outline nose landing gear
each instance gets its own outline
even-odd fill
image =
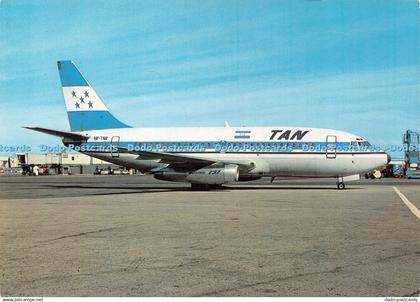
[[[340,190],[341,190],[345,189],[345,185],[344,182],[338,182],[337,185],[337,189]]]
[[[346,182],[360,180],[360,175],[358,174],[353,174],[355,175],[342,176],[338,176],[337,179],[337,188],[338,190],[342,190],[345,189],[345,183],[343,182]]]
[[[342,177],[338,177],[337,184],[337,188],[338,190],[342,190],[345,189],[344,178]]]

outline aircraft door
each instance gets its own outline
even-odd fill
[[[114,158],[118,158],[119,156],[119,152],[118,148],[120,140],[120,137],[118,136],[112,136],[111,141],[111,156]]]
[[[337,142],[337,136],[333,135],[327,135],[326,138],[326,158],[330,159],[334,159],[336,158]]]

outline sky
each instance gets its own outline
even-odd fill
[[[416,0],[353,0],[167,1],[27,1],[1,0],[0,8],[0,145],[25,145],[58,144],[59,140],[21,128],[26,125],[39,126],[69,131],[56,61],[68,59],[73,60],[115,116],[127,124],[138,127],[220,126],[227,120],[234,126],[294,126],[328,128],[355,133],[378,145],[401,144],[402,133],[407,129],[420,129],[420,3]]]

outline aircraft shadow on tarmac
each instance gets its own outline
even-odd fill
[[[92,195],[99,195],[124,194],[147,193],[159,192],[178,191],[188,191],[192,190],[188,187],[178,187],[156,186],[148,186],[146,185],[141,187],[135,186],[100,186],[78,185],[46,185],[42,187],[44,188],[61,189],[82,189],[92,190],[92,189],[100,191],[103,190],[122,190],[115,192],[106,192],[95,194],[89,194]],[[129,192],[125,190],[130,190]]]
[[[19,192],[14,193],[5,191],[0,193],[0,199],[39,198],[61,198],[88,196],[99,196],[112,195],[116,196],[121,195],[153,193],[184,192],[193,194],[196,193],[210,193],[214,194],[221,193],[227,193],[237,191],[255,190],[268,191],[274,191],[272,190],[283,191],[291,190],[298,191],[312,190],[323,191],[337,191],[336,187],[330,186],[315,187],[303,186],[284,186],[280,187],[275,185],[271,186],[248,185],[242,186],[225,186],[221,188],[208,190],[209,191],[198,191],[192,190],[189,186],[153,185],[149,186],[145,184],[141,187],[133,185],[128,187],[126,186],[103,186],[81,185],[59,185],[45,184],[41,186],[20,188]],[[357,188],[354,187],[345,189],[348,190],[363,189],[359,187]]]
[[[331,186],[325,187],[326,186],[320,187],[296,186],[290,187],[292,186],[280,186],[282,187],[276,186],[269,186],[271,187],[263,186],[244,186],[232,187],[226,186],[228,187],[224,187],[218,191],[235,190],[332,190],[336,191],[338,189],[334,186]],[[347,186],[345,190],[357,190],[362,188],[358,188],[352,187],[354,188],[347,188]]]
[[[189,186],[185,187],[155,186],[149,186],[145,185],[141,187],[132,186],[128,187],[120,186],[100,186],[78,185],[46,185],[46,187],[57,189],[85,189],[108,190],[132,190],[129,192],[125,191],[113,192],[108,192],[98,193],[98,195],[113,194],[133,194],[137,193],[172,192],[178,191],[191,192],[224,192],[246,190],[333,190],[337,190],[337,188],[333,186],[324,186],[320,187],[306,186],[268,186],[264,185],[260,186],[256,185],[249,185],[230,187],[232,186],[223,186],[222,188],[200,191],[192,190]],[[356,190],[362,188],[346,188],[346,190]],[[95,193],[90,195],[96,195]]]

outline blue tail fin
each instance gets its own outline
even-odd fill
[[[58,61],[57,63],[63,91],[67,113],[70,125],[71,131],[76,131],[95,130],[117,128],[127,128],[131,127],[120,121],[111,114],[101,99],[79,71],[72,61]]]

